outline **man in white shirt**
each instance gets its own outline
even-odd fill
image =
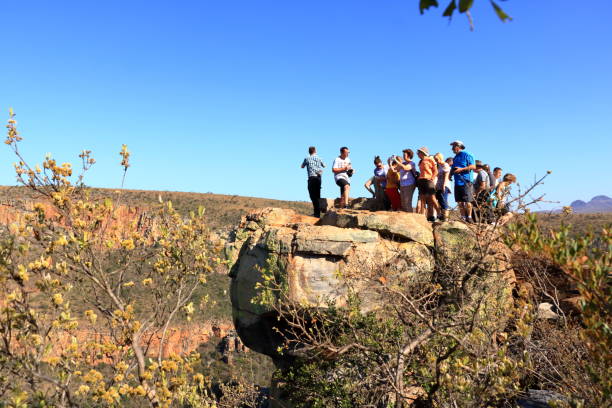
[[[334,174],[335,183],[340,187],[341,196],[340,203],[340,208],[347,208],[349,203],[350,180],[350,176],[352,176],[353,171],[349,157],[349,151],[348,147],[340,147],[340,156],[336,158],[333,163],[332,170]]]

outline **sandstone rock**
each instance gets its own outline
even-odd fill
[[[283,322],[278,321],[273,302],[261,304],[253,301],[260,292],[256,286],[265,282],[263,271],[267,270],[275,276],[287,301],[305,308],[326,308],[330,303],[340,307],[346,305],[349,289],[358,294],[363,312],[379,310],[386,304],[376,286],[383,270],[385,281],[399,288],[413,284],[417,278],[427,280],[436,279],[449,287],[460,285],[464,276],[456,276],[452,265],[445,265],[446,255],[467,251],[461,262],[474,262],[474,247],[480,238],[465,224],[456,222],[437,224],[432,228],[424,216],[410,213],[331,210],[320,220],[297,215],[291,210],[265,209],[246,215],[230,240],[235,256],[230,275],[232,279],[230,291],[235,327],[244,344],[254,350],[271,356],[280,367],[285,362],[276,349],[283,344],[278,330],[283,330]],[[465,289],[469,294],[467,301],[479,308],[479,317],[490,322],[491,334],[505,324],[505,315],[510,308],[512,285],[514,277],[506,251],[501,247],[491,244],[484,255],[478,279],[468,280]],[[448,272],[449,281],[440,281],[444,271]],[[471,268],[454,268],[463,274]]]
[[[377,212],[346,210],[335,210],[326,212],[320,222],[321,225],[331,225],[344,228],[358,228],[376,231],[387,238],[398,240],[406,240],[418,242],[428,246],[433,246],[434,242],[432,232],[432,227],[424,215],[412,213],[400,212],[391,212],[381,211]]]
[[[558,319],[560,316],[554,311],[554,307],[551,303],[545,302],[538,304],[537,315],[538,319],[552,319],[550,320]]]
[[[379,240],[379,236],[376,232],[372,231],[353,229],[348,229],[326,226],[305,226],[299,229],[295,236],[296,242],[296,252],[303,252],[324,255],[333,255],[344,256],[354,243],[361,243],[376,242]]]
[[[356,210],[378,211],[384,209],[381,202],[377,201],[372,198],[361,197],[353,199],[349,198],[349,208]],[[340,199],[338,198],[333,199],[327,198],[320,198],[320,208],[322,213],[327,213],[325,212],[331,211],[340,207]]]
[[[452,257],[454,254],[468,250],[472,250],[476,240],[474,235],[468,226],[464,223],[456,221],[452,221],[434,225],[433,233],[436,249],[446,256]]]
[[[376,211],[384,209],[379,207],[378,203],[372,198],[359,197],[361,198],[352,199],[349,204],[350,208],[354,210],[371,211]]]
[[[296,211],[277,208],[268,207],[261,209],[252,211],[244,217],[240,224],[243,228],[248,225],[251,229],[255,226],[250,222],[253,222],[259,226],[267,225],[270,226],[277,226],[298,223],[306,223],[313,224],[317,222],[318,218],[297,214]]]
[[[230,292],[236,329],[247,346],[262,353],[275,356],[281,339],[272,327],[278,325],[272,305],[252,303],[258,292],[256,285],[264,283],[263,270],[274,270],[284,284],[285,295],[289,301],[308,307],[326,307],[329,301],[341,307],[346,304],[349,286],[359,293],[364,311],[377,309],[383,302],[371,288],[372,282],[363,271],[379,271],[384,267],[389,279],[396,279],[398,284],[408,284],[414,274],[429,274],[433,271],[434,261],[430,248],[422,243],[414,241],[395,242],[380,235],[378,231],[364,228],[349,228],[330,225],[312,225],[311,217],[300,217],[290,210],[266,209],[247,215],[236,231],[233,244],[236,261],[229,272],[232,280]],[[425,242],[434,242],[429,226],[429,239],[424,238],[427,229],[407,216],[410,223],[423,231],[410,234]],[[386,228],[383,224],[384,215],[377,220],[376,228],[382,230],[403,229],[399,226]],[[375,224],[366,220],[362,226]],[[252,222],[259,226],[254,231]]]

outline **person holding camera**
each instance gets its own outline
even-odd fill
[[[400,183],[400,164],[401,162],[399,156],[391,156],[388,160],[389,168],[387,172],[386,179],[386,185],[385,192],[391,204],[391,209],[394,211],[399,211],[401,208],[401,199],[399,191]]]
[[[350,158],[348,157],[350,152],[348,147],[340,147],[340,156],[336,158],[333,163],[332,170],[334,174],[335,183],[340,187],[340,208],[348,208],[349,206],[350,178],[353,174],[354,171],[351,164]]]
[[[410,149],[403,149],[403,161],[401,161],[399,157],[396,156],[396,160],[398,164],[400,172],[400,193],[402,210],[408,212],[413,212],[413,208],[412,204],[414,192],[416,188],[416,184],[419,174],[416,170],[416,166],[412,159],[414,155],[413,151]]]

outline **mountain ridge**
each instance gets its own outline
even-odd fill
[[[570,205],[575,213],[591,213],[608,212],[612,212],[612,198],[605,195],[598,195],[593,197],[590,201],[586,202],[582,200],[577,200],[573,201]]]

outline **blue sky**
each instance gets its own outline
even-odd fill
[[[504,24],[497,19],[487,1],[477,0],[473,10],[477,30],[470,32],[465,16],[456,16],[450,25],[437,9],[420,16],[416,0],[258,1],[35,1],[3,2],[1,32],[3,55],[0,71],[0,111],[14,107],[23,138],[22,151],[33,164],[50,151],[58,160],[76,162],[80,149],[92,149],[98,162],[87,179],[89,185],[114,188],[121,184],[119,149],[124,142],[133,154],[125,188],[222,193],[308,201],[305,171],[299,168],[309,145],[315,145],[329,166],[343,144],[349,146],[355,169],[353,196],[366,195],[362,184],[371,173],[373,156],[399,154],[403,148],[425,146],[449,156],[451,139],[462,139],[475,157],[517,175],[524,186],[549,169],[554,172],[540,191],[562,204],[600,194],[612,195],[612,23],[612,1],[596,0],[586,3],[568,0],[510,1],[501,3],[515,21]],[[7,147],[0,149],[0,185],[14,185],[13,157]],[[324,174],[323,197],[338,195],[330,170]]]

